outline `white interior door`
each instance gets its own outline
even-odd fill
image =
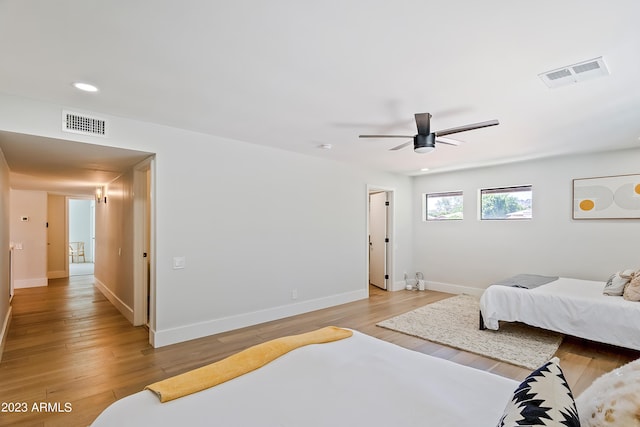
[[[154,287],[154,255],[152,251],[154,238],[152,223],[154,219],[152,194],[154,185],[153,180],[153,158],[148,158],[134,167],[134,230],[133,235],[134,267],[134,326],[146,325],[150,328],[155,328],[154,318],[155,314],[153,306],[155,302],[153,293]]]
[[[387,196],[386,192],[373,193],[369,195],[369,283],[383,289],[387,289],[386,280],[386,276],[387,230]]]

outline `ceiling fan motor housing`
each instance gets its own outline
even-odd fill
[[[414,151],[417,153],[428,153],[432,151],[435,147],[435,142],[436,136],[434,132],[426,135],[416,134],[413,139],[414,141]]]

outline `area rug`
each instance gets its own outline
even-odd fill
[[[382,327],[495,359],[530,369],[535,369],[551,358],[557,350],[564,335],[517,323],[501,323],[499,330],[479,330],[479,299],[469,295],[457,295],[425,306],[376,324]]]

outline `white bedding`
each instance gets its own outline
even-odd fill
[[[392,426],[451,427],[496,425],[519,382],[409,350],[355,331],[352,337],[331,343],[306,346],[293,351],[257,370],[207,390],[162,404],[151,391],[142,391],[113,403],[92,423],[93,427],[116,426],[243,426],[279,427],[348,426],[388,427]]]
[[[640,350],[640,303],[628,301],[618,296],[606,296],[602,294],[606,282],[566,278],[560,279],[533,289],[526,289],[497,285],[487,287],[480,300],[480,309],[487,328],[497,330],[499,326],[498,321],[518,321],[531,325],[599,342]]]

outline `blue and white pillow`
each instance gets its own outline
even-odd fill
[[[529,375],[516,389],[512,398],[508,403],[497,427],[520,427],[524,426],[539,427],[581,427],[572,393],[560,367],[558,358],[554,357]]]

